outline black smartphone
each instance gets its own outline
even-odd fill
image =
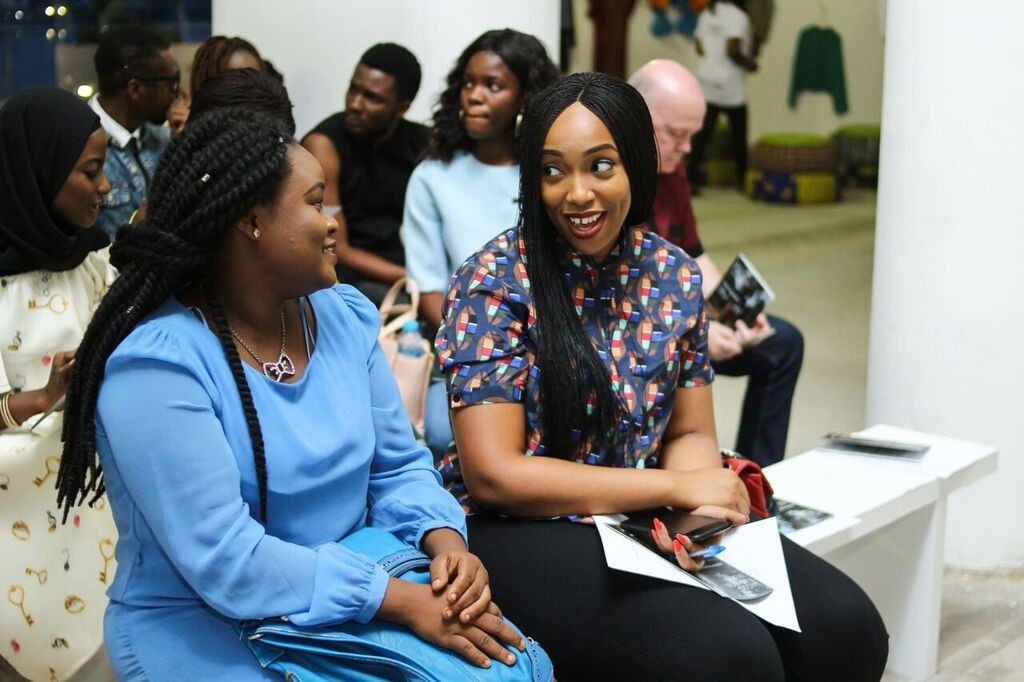
[[[641,539],[650,539],[650,533],[653,528],[653,522],[656,517],[667,527],[670,538],[674,538],[678,534],[686,535],[693,543],[701,543],[731,528],[732,524],[728,521],[694,514],[681,510],[672,510],[663,507],[659,508],[629,513],[619,526],[624,530]]]

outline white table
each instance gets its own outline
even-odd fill
[[[998,452],[993,447],[880,424],[858,434],[872,438],[928,444],[932,447],[918,462],[816,449],[787,459],[764,469],[777,497],[832,513],[835,517],[792,533],[789,538],[823,557],[851,576],[871,597],[883,617],[890,636],[889,670],[916,680],[924,680],[936,673],[941,602],[941,588],[945,535],[946,496],[996,469]]]

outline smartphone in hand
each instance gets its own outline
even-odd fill
[[[701,543],[731,528],[732,524],[725,520],[693,514],[682,510],[673,510],[664,507],[629,513],[626,518],[620,523],[620,527],[627,532],[639,538],[650,537],[650,532],[653,528],[654,518],[658,518],[667,528],[670,538],[674,538],[678,534],[684,535],[695,543]]]
[[[716,555],[725,548],[720,545],[701,549],[689,555],[694,558],[705,559],[700,571],[686,571],[693,577],[711,590],[723,596],[743,602],[757,601],[771,594],[774,589],[756,578],[719,559]],[[645,526],[627,530],[624,526],[626,522],[622,522],[619,527],[612,528],[655,552],[681,570],[674,557],[663,553],[651,536],[651,528]],[[658,518],[662,519],[660,509]]]

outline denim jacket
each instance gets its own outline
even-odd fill
[[[139,157],[146,172],[143,173],[133,153],[127,146],[134,135],[115,120],[104,110],[98,99],[98,94],[89,99],[89,105],[99,117],[108,139],[108,145],[104,170],[111,187],[99,214],[96,226],[104,230],[113,243],[118,228],[127,223],[132,215],[141,205],[148,191],[148,178],[152,177],[160,157],[170,141],[170,131],[166,126],[144,123],[139,127]]]
[[[111,191],[107,194],[96,225],[103,229],[113,243],[118,228],[128,222],[133,212],[139,208],[148,191],[147,179],[131,151],[126,147],[120,147],[114,139],[109,139],[104,171],[111,185]],[[170,140],[170,131],[167,127],[144,123],[142,127],[139,155],[148,175],[152,177],[160,157]]]

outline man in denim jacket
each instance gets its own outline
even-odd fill
[[[112,188],[106,197],[97,222],[113,242],[118,228],[128,223],[145,199],[153,172],[170,139],[170,130],[164,125],[170,105],[179,97],[180,72],[170,50],[170,44],[159,34],[147,28],[126,26],[111,29],[100,41],[94,58],[99,87],[98,94],[89,101],[108,137],[108,147],[104,170]]]

